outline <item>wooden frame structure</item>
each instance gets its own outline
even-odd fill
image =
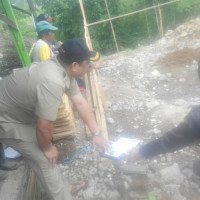
[[[110,14],[107,2],[107,0],[104,0],[108,16],[108,19],[102,20],[95,22],[87,24],[87,22],[86,17],[82,0],[79,0],[79,2],[81,9],[84,21],[84,25],[87,37],[86,36],[86,41],[87,39],[89,44],[90,43],[89,47],[93,45],[92,44],[91,41],[88,27],[99,24],[106,22],[110,22],[112,32],[115,43],[116,49],[118,53],[119,50],[115,33],[114,28],[112,22],[112,21],[120,18],[125,17],[147,11],[148,10],[155,9],[157,8],[159,12],[160,20],[160,34],[162,38],[164,34],[163,28],[162,17],[162,12],[161,7],[181,1],[182,0],[175,0],[160,4],[149,7],[136,11],[128,13],[114,17],[111,17]]]
[[[84,78],[85,79],[87,100],[89,104],[93,109],[96,119],[97,122],[103,133],[103,137],[107,139],[108,139],[107,127],[106,122],[104,108],[105,110],[105,101],[104,94],[103,94],[101,86],[98,84],[97,79],[97,73],[95,69],[88,73],[86,74]],[[90,50],[93,50],[91,38],[90,39],[89,27],[98,24],[106,22],[110,22],[110,24],[115,43],[116,49],[118,53],[120,51],[119,50],[115,33],[114,28],[112,22],[113,20],[132,15],[143,12],[148,10],[155,9],[156,9],[157,7],[160,18],[160,22],[159,27],[161,38],[164,35],[162,19],[162,14],[161,7],[167,5],[181,1],[182,0],[175,0],[161,4],[156,5],[136,11],[121,15],[115,17],[111,17],[107,2],[107,0],[104,0],[108,16],[108,19],[102,20],[88,24],[87,21],[85,12],[83,4],[83,0],[79,0],[79,2],[83,18],[84,27],[85,33],[85,38],[88,46]],[[91,133],[90,133],[88,128],[86,126],[86,132],[88,137],[91,137]]]

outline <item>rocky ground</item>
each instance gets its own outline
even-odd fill
[[[121,136],[141,139],[145,143],[162,136],[164,133],[178,125],[193,106],[200,104],[200,84],[197,73],[197,61],[200,60],[200,17],[167,32],[164,38],[148,46],[136,50],[118,53],[104,58],[104,63],[99,69],[99,74],[98,78],[104,90],[107,103],[106,116],[110,141]],[[68,180],[72,184],[83,180],[87,182],[86,187],[74,195],[75,200],[157,200],[200,200],[200,178],[194,175],[192,171],[192,167],[194,160],[200,159],[200,147],[196,144],[170,154],[162,155],[156,157],[150,160],[145,160],[138,162],[134,162],[130,165],[125,162],[121,163],[100,157],[98,149],[94,150],[89,146],[82,152],[69,164],[63,162],[64,158],[69,158],[76,152],[88,144],[85,134],[84,127],[82,122],[76,115],[77,131],[77,137],[73,140],[63,140],[56,142],[60,155],[58,164],[64,180]],[[23,171],[24,167],[23,164],[17,171]],[[2,189],[5,185],[0,185],[1,192],[6,191]],[[8,177],[16,177],[16,173],[14,173]],[[22,175],[20,180],[24,180]],[[19,178],[14,178],[14,180],[19,180]],[[14,189],[15,182],[12,183]]]
[[[121,136],[126,136],[139,139],[145,143],[159,137],[180,123],[192,107],[200,104],[200,87],[197,72],[197,62],[200,58],[200,19],[198,18],[188,22],[174,30],[168,31],[165,37],[151,45],[133,51],[123,52],[105,58],[103,64],[99,70],[99,80],[104,90],[107,103],[106,115],[108,127],[109,137],[112,141]],[[191,146],[170,154],[158,156],[150,160],[146,160],[134,163],[130,166],[125,163],[119,163],[100,157],[98,150],[93,150],[89,147],[86,152],[82,152],[75,158],[71,164],[65,164],[62,162],[65,157],[71,157],[75,151],[80,149],[89,142],[85,139],[84,128],[79,118],[77,121],[78,133],[75,142],[62,140],[56,144],[61,152],[59,163],[60,170],[64,178],[69,180],[71,183],[87,180],[87,186],[74,195],[74,199],[79,200],[118,200],[127,199],[142,200],[153,199],[152,194],[155,195],[157,200],[200,200],[200,191],[199,187],[200,179],[192,173],[192,167],[193,161],[200,158],[200,149],[198,145]]]

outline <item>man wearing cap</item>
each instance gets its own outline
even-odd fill
[[[46,21],[50,23],[53,19],[54,18],[50,17],[46,14],[40,14],[36,19],[36,23],[40,22],[41,21]],[[54,38],[52,42],[50,44],[52,51],[53,49],[54,54],[57,54],[57,51],[61,44],[60,40],[58,43],[55,38]]]
[[[32,61],[35,62],[40,62],[45,60],[54,56],[54,54],[49,45],[53,40],[54,38],[54,31],[58,29],[57,27],[53,26],[49,23],[46,21],[41,21],[36,24],[36,30],[38,34],[38,39],[33,49],[32,56]]]
[[[41,21],[45,21],[49,22],[53,20],[53,18],[48,16],[47,14],[40,14],[36,19],[36,21],[37,23]]]
[[[53,123],[56,119],[58,109],[62,99],[63,93],[67,93],[80,116],[87,125],[93,134],[93,144],[105,148],[108,142],[101,137],[101,133],[93,115],[92,111],[87,102],[80,93],[79,89],[75,80],[75,77],[83,76],[89,69],[89,64],[90,60],[98,59],[99,55],[97,53],[89,51],[84,41],[76,39],[72,39],[64,42],[60,49],[57,57],[51,58],[39,63],[34,63],[29,67],[17,70],[10,75],[3,79],[0,85],[0,142],[1,142],[13,148],[24,156],[40,180],[52,200],[73,200],[67,185],[62,182],[61,176],[56,165],[58,154],[57,148],[51,143],[52,135]]]

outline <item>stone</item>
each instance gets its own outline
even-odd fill
[[[171,156],[167,156],[167,162],[172,162],[172,157]]]
[[[171,79],[172,75],[171,73],[167,73],[166,75],[169,79],[170,77]]]
[[[121,197],[120,196],[120,195],[118,191],[116,190],[111,190],[113,191],[108,191],[107,198],[107,199],[112,200],[116,200]]]
[[[83,195],[84,199],[91,200],[93,199],[95,192],[95,188],[93,185],[92,187],[88,187],[84,192],[83,190]]]
[[[184,78],[180,78],[179,81],[180,82],[185,82],[185,79]]]
[[[121,171],[122,169],[123,173],[128,174],[147,174],[148,169],[147,165],[124,165],[123,167],[122,165]]]
[[[110,124],[114,124],[116,122],[112,119],[114,118],[107,118],[107,122]]]
[[[165,157],[161,157],[161,162],[165,162],[166,161]]]
[[[156,134],[162,133],[161,132],[159,129],[155,128],[154,127],[153,132]]]
[[[169,183],[173,183],[180,184],[183,182],[184,178],[183,174],[181,172],[178,164],[174,163],[172,166],[162,169],[160,172],[161,178],[163,183],[164,182],[165,184]]]

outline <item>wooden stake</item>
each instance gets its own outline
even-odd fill
[[[101,128],[101,121],[100,114],[98,109],[98,105],[95,87],[95,83],[93,74],[94,70],[90,73],[89,78],[90,76],[90,78],[91,96],[92,94],[93,103],[95,111],[96,120],[98,125],[99,125],[99,128]]]
[[[101,98],[98,85],[96,74],[94,70],[92,71],[93,75],[95,86],[97,97],[98,102],[98,106],[100,114],[101,120],[101,128],[103,135],[104,138],[107,139],[108,139],[107,127],[105,117],[105,115],[102,102],[101,99]]]
[[[164,36],[163,25],[162,16],[162,12],[160,7],[158,7],[159,14],[160,18],[160,34],[162,38]]]
[[[149,43],[151,41],[150,38],[150,33],[149,26],[148,22],[147,11],[145,13],[146,22],[148,34]],[[144,0],[144,6],[146,9],[146,1]]]
[[[79,3],[80,5],[83,18],[84,27],[85,31],[85,34],[86,42],[90,50],[93,50],[92,44],[88,28],[86,17],[84,8],[82,0],[79,0]]]
[[[104,93],[103,92],[102,86],[99,84],[98,84],[101,97],[101,98],[103,105],[104,109],[108,108],[107,107],[107,105]]]
[[[118,53],[119,51],[119,50],[116,38],[115,32],[113,26],[112,21],[110,21],[110,24],[112,32],[114,39],[115,44],[117,51]],[[107,4],[107,0],[105,0],[106,9],[108,14],[109,20],[111,17],[110,16],[110,12]]]
[[[84,78],[86,87],[86,91],[87,101],[92,110],[94,110],[92,103],[91,97],[90,86],[88,80],[88,76],[89,78],[88,74],[85,74]],[[86,134],[89,139],[91,136],[92,136],[90,131],[86,125]]]
[[[76,137],[75,136],[75,129],[72,130],[63,132],[55,134],[53,134],[53,141],[60,140],[58,139],[68,138],[68,139]]]

